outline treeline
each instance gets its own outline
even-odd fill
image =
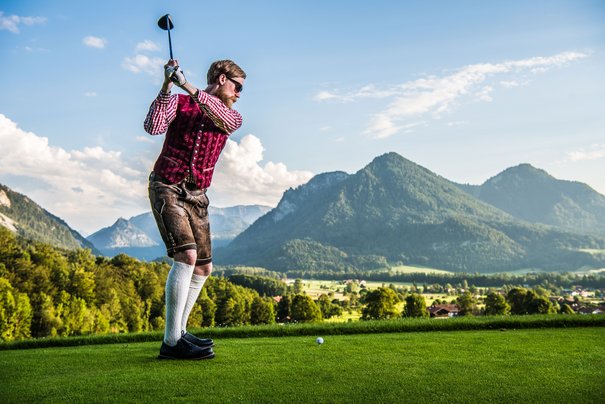
[[[87,249],[63,250],[44,244],[23,239],[0,226],[0,341],[9,341],[33,337],[66,336],[163,330],[165,321],[164,289],[170,266],[165,262],[143,263],[122,253],[114,258],[96,257]],[[216,327],[264,324],[279,322],[315,322],[342,313],[342,308],[325,294],[315,301],[303,293],[300,280],[291,288],[275,276],[260,276],[258,270],[252,269],[249,274],[232,271],[225,277],[226,271],[219,271],[207,280],[189,319],[189,327]]]
[[[550,299],[548,291],[541,289],[529,289],[516,287],[503,294],[494,290],[489,291],[481,306],[477,296],[468,291],[458,295],[452,303],[457,305],[459,311],[455,314],[461,316],[496,315],[504,316],[509,315],[559,314],[575,314],[571,307],[565,303],[560,304]],[[403,293],[395,287],[380,287],[368,292],[362,297],[362,301],[365,305],[362,310],[362,320],[388,319],[402,317],[429,317],[425,299],[422,295],[415,293]],[[404,307],[402,313],[396,309],[399,302],[404,302]],[[434,305],[442,302],[434,301]]]
[[[164,326],[164,287],[170,267],[164,262],[145,263],[124,255],[119,255],[111,259],[93,256],[89,250],[80,249],[72,251],[57,249],[46,244],[25,240],[0,226],[0,339],[5,341],[33,337],[66,336],[100,333],[116,333],[161,330]],[[213,276],[209,278],[190,317],[189,327],[275,323],[275,310],[276,304],[269,294],[229,282],[226,278]],[[274,293],[280,285],[271,280],[265,288],[273,287]],[[257,282],[252,284],[262,291],[263,282]]]
[[[531,273],[521,275],[503,274],[458,273],[450,274],[428,273],[402,273],[394,271],[342,271],[338,272],[301,270],[299,271],[288,271],[283,274],[289,278],[295,278],[325,280],[340,280],[357,279],[369,281],[414,283],[418,285],[427,284],[446,284],[457,285],[465,282],[480,287],[493,287],[511,285],[533,287],[551,285],[568,289],[580,285],[585,288],[605,288],[605,273],[583,274],[547,272]]]
[[[164,326],[164,287],[170,267],[166,262],[141,262],[123,254],[113,258],[97,257],[88,250],[61,250],[42,243],[25,240],[0,226],[0,340],[6,341],[34,337],[65,336],[162,330]],[[218,327],[253,324],[269,324],[277,322],[313,322],[341,315],[344,310],[353,311],[363,310],[362,319],[382,318],[371,311],[380,306],[372,306],[373,293],[363,289],[354,292],[352,284],[345,286],[346,299],[339,301],[328,291],[315,300],[304,294],[300,278],[289,288],[282,280],[283,274],[267,271],[260,268],[217,267],[213,276],[208,279],[190,317],[189,327]],[[445,275],[429,274],[398,274],[383,272],[357,272],[335,273],[303,271],[286,273],[288,277],[326,279],[357,279],[408,282],[422,285],[422,290],[430,290],[436,283],[462,285],[472,291],[474,287],[490,287],[507,284],[507,291],[515,289],[515,285],[563,285],[569,287],[579,284],[585,287],[603,287],[605,280],[603,275],[577,277],[572,274],[530,274],[521,276],[466,274]],[[563,308],[550,308],[545,297],[541,293],[527,292],[524,297],[508,301],[511,314],[555,312]],[[458,305],[466,308],[464,298],[470,298],[468,313],[475,313],[477,305],[469,292],[458,298]],[[393,288],[400,302],[419,287],[401,291]],[[387,291],[387,295],[392,300],[393,294]]]

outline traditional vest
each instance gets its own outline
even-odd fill
[[[201,111],[199,106],[190,96],[179,94],[176,117],[171,123],[167,130],[163,148],[154,166],[155,173],[173,183],[177,183],[182,181],[195,182],[198,188],[206,188],[210,186],[215,166],[228,138],[227,134],[217,127],[207,115]]]

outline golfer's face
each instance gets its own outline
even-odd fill
[[[241,91],[245,80],[241,77],[229,77],[225,76],[224,84],[221,85],[218,90],[217,95],[225,104],[230,109],[240,96]]]

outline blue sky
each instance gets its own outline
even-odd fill
[[[156,26],[157,18],[168,12],[174,17],[173,49],[190,82],[204,88],[206,69],[213,60],[231,58],[249,74],[242,97],[235,106],[244,116],[244,126],[233,135],[220,160],[210,195],[213,206],[259,203],[274,206],[286,189],[305,182],[316,173],[339,170],[354,173],[380,154],[393,151],[455,182],[479,184],[510,166],[528,162],[558,178],[584,182],[605,195],[605,2],[601,1],[338,1],[234,1],[229,2],[103,1],[5,1],[0,4],[0,56],[5,64],[0,80],[0,182],[27,195],[86,235],[111,224],[119,217],[129,217],[147,211],[146,179],[164,139],[145,134],[141,123],[163,80],[161,68],[169,56],[167,34]]]

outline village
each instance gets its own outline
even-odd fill
[[[575,285],[571,288],[554,288],[557,292],[541,287],[533,288],[527,284],[515,288],[508,286],[497,288],[490,288],[478,287],[464,283],[455,286],[448,284],[444,285],[434,284],[420,286],[408,283],[387,283],[354,279],[348,279],[340,281],[289,279],[285,281],[294,293],[303,293],[309,295],[315,302],[323,295],[327,295],[333,303],[337,303],[342,306],[344,310],[342,316],[330,320],[335,321],[345,321],[359,319],[363,298],[370,291],[379,288],[390,288],[400,297],[400,301],[396,306],[403,311],[405,295],[417,294],[425,298],[427,317],[444,319],[464,315],[484,315],[487,295],[493,293],[500,295],[505,301],[513,289],[532,291],[538,296],[546,299],[550,304],[544,304],[538,313],[560,313],[585,315],[596,314],[605,314],[605,288],[592,288]],[[460,297],[470,295],[471,312],[461,307]],[[532,314],[531,310],[526,313],[516,313],[509,310],[500,314]],[[281,298],[276,298],[277,303]]]

